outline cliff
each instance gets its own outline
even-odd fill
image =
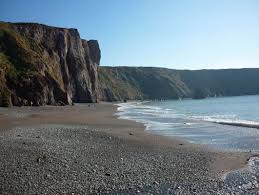
[[[99,67],[101,54],[97,40],[83,40],[76,29],[59,28],[33,23],[8,23],[0,22],[0,106],[21,105],[65,105],[73,102],[84,103],[82,102],[113,101],[132,100],[155,99],[202,98],[213,96],[225,96],[248,95],[259,94],[259,69],[237,69],[215,70],[199,70],[195,71],[187,70],[177,70],[162,68],[140,67]]]
[[[131,67],[100,67],[99,71],[100,91],[100,99],[106,101],[126,100],[143,99],[175,99],[179,97],[185,97],[190,96],[191,92],[190,90],[182,80],[178,78],[178,75],[171,71],[167,69],[163,68]]]
[[[259,69],[235,69],[213,70],[177,70],[162,68],[140,67],[100,67],[99,70],[100,94],[100,99],[106,101],[145,99],[167,99],[190,98],[198,99],[207,97],[222,96],[254,95],[259,93]]]
[[[100,49],[97,41],[93,40],[88,41],[81,39],[77,29],[58,28],[34,23],[8,23],[0,22],[0,105],[6,106],[9,105],[46,105],[44,104],[57,105],[70,104],[73,102],[96,102],[98,93],[98,84],[97,67],[100,61]]]

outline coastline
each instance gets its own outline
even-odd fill
[[[109,103],[101,103],[59,107],[48,106],[44,107],[14,107],[0,110],[0,135],[1,155],[6,156],[1,161],[1,179],[2,186],[0,192],[5,193],[33,193],[35,189],[39,193],[47,192],[52,193],[62,192],[67,193],[74,192],[81,193],[117,192],[126,193],[148,192],[155,193],[164,192],[170,188],[172,192],[201,193],[207,190],[214,192],[224,192],[222,177],[225,173],[244,167],[252,153],[222,152],[210,150],[203,146],[192,144],[182,140],[155,135],[146,132],[142,124],[127,120],[117,118],[114,114],[117,110],[117,106]],[[60,167],[52,166],[56,155],[63,152],[65,157],[59,157],[62,165],[69,166],[69,170],[63,173]],[[26,170],[20,171],[19,166],[23,166],[23,162],[18,159],[18,156],[25,161],[33,161],[36,165],[32,168],[26,168],[32,172],[28,177]],[[65,177],[65,182],[72,183],[74,187],[62,185],[56,175],[60,170]],[[72,163],[71,156],[66,156],[68,151],[75,153],[82,163]],[[57,144],[68,150],[52,153],[53,148]],[[39,170],[43,171],[44,177],[33,180]],[[45,157],[38,163],[38,153],[44,153]],[[11,176],[10,172],[16,172],[15,181]],[[51,171],[51,178],[49,178],[45,168]],[[55,187],[49,188],[49,184],[54,181]],[[89,146],[93,145],[94,149],[85,148],[85,145]],[[80,175],[80,170],[85,170],[85,175]],[[75,180],[71,180],[76,174],[80,176]],[[85,139],[89,134],[92,139]],[[59,140],[66,140],[69,144]],[[25,156],[21,156],[20,149]],[[52,173],[56,180],[52,180]],[[70,174],[70,170],[76,171]],[[85,181],[84,187],[81,181]],[[35,140],[35,136],[40,138]],[[15,185],[15,189],[10,187]],[[76,145],[72,146],[75,141]],[[80,152],[76,147],[80,148]],[[22,182],[22,180],[30,182]]]

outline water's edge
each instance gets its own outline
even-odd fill
[[[234,170],[224,174],[221,178],[224,182],[224,187],[231,191],[232,192],[238,192],[236,193],[243,192],[250,192],[258,189],[259,192],[259,153],[258,155],[254,155],[250,157],[247,163],[244,167],[237,170]],[[121,108],[123,104],[117,104],[117,106],[118,106],[116,115],[120,118],[142,123],[145,125],[147,132],[149,127],[147,123],[138,119],[138,120],[131,116],[127,116],[127,114],[123,117],[120,113],[124,112],[125,115],[126,110],[124,109],[119,109]],[[245,127],[258,129],[259,125],[257,124],[232,123],[228,122],[223,122],[211,121],[211,123],[215,123],[221,125],[225,125],[241,127]]]

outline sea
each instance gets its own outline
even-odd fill
[[[229,151],[248,152],[253,155],[249,160],[246,166],[240,169],[231,171],[223,176],[224,183],[225,187],[235,194],[259,194],[259,180],[259,95],[251,96],[221,97],[208,98],[197,100],[192,99],[159,101],[135,101],[117,104],[119,105],[117,114],[119,118],[131,120],[145,124],[146,131],[155,134],[177,138],[193,143],[205,145],[207,147],[222,151]]]
[[[176,137],[188,141],[192,143],[203,144],[216,149],[236,151],[254,152],[259,154],[259,95],[252,96],[243,96],[227,97],[209,98],[197,100],[190,99],[178,100],[156,101],[136,101],[118,104],[119,105],[118,112],[119,118],[133,120],[144,124],[148,132],[161,135]]]

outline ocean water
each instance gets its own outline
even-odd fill
[[[211,98],[199,100],[193,100],[189,99],[183,100],[157,101],[130,102],[119,104],[118,112],[119,118],[133,120],[145,124],[146,130],[152,133],[168,136],[178,137],[192,143],[205,144],[210,147],[218,149],[236,151],[249,151],[257,153],[259,152],[259,95],[254,96],[247,96],[229,97]]]
[[[204,144],[215,149],[231,151],[240,151],[257,153],[257,155],[250,158],[246,166],[240,169],[232,171],[224,175],[224,188],[228,189],[231,194],[259,194],[258,190],[259,186],[259,99],[259,95],[255,96],[224,97],[216,98],[211,98],[199,100],[190,100],[153,101],[133,102],[123,103],[119,104],[118,111],[119,118],[133,120],[142,123],[146,126],[146,131],[160,135],[177,137],[193,143]]]

